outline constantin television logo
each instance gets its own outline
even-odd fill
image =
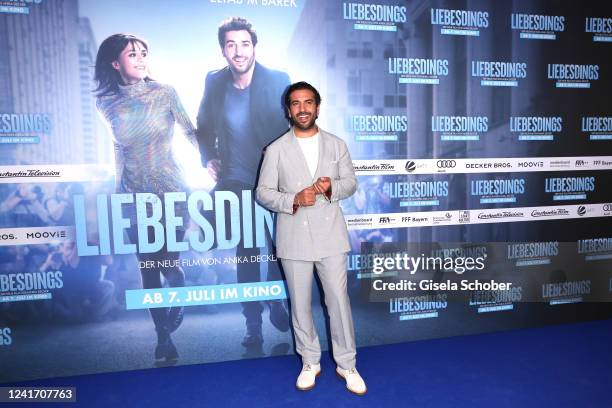
[[[454,9],[436,9],[432,8],[430,13],[432,26],[440,26],[440,33],[444,35],[479,36],[480,36],[480,30],[489,26],[489,15],[487,11],[456,10]]]
[[[565,16],[554,16],[533,14],[511,13],[511,29],[520,31],[520,39],[539,40],[556,40],[556,34],[565,30]]]
[[[49,177],[52,178],[56,178],[61,177],[60,171],[47,169],[43,170],[39,169],[29,169],[14,171],[7,170],[0,168],[0,179],[3,178],[45,178]]]
[[[514,210],[490,210],[488,211],[483,211],[478,214],[478,219],[487,220],[506,219],[519,218],[523,219],[525,215],[522,211]]]
[[[349,21],[353,21],[353,29],[358,30],[383,31],[396,32],[400,24],[406,22],[406,7],[397,5],[389,5],[365,3],[355,3],[349,2],[343,4],[343,19]]]
[[[547,73],[548,79],[555,80],[555,88],[591,88],[591,83],[599,79],[599,65],[593,64],[589,65],[571,64],[547,64]]]

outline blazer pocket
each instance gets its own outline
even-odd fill
[[[339,162],[336,160],[329,162],[330,173],[330,177],[333,179],[338,179],[339,177]]]

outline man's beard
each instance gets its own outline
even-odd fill
[[[249,60],[248,59],[246,60],[247,64],[243,68],[239,68],[234,65],[230,64],[232,72],[239,75],[243,74],[249,71],[254,64],[255,59],[253,58]]]
[[[301,130],[305,130],[303,131],[309,130],[315,127],[316,125],[316,119],[319,117],[316,114],[310,117],[312,118],[307,122],[303,124],[298,121],[297,119],[292,117],[292,121],[293,125]]]

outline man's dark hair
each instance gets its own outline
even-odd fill
[[[245,19],[241,17],[229,17],[228,19],[224,20],[221,24],[218,29],[218,39],[220,47],[223,49],[225,44],[225,34],[230,31],[239,31],[243,30],[247,31],[250,35],[253,46],[256,46],[257,42],[257,34],[251,23]]]
[[[294,91],[299,90],[309,90],[313,92],[315,100],[316,105],[319,106],[321,102],[321,98],[319,93],[316,88],[304,81],[302,81],[295,83],[291,84],[287,89],[285,93],[284,103],[286,108],[290,108],[290,96]]]

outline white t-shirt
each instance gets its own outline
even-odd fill
[[[295,137],[298,141],[303,153],[306,160],[312,178],[314,178],[316,170],[318,165],[319,151],[319,133],[317,132],[316,134],[310,137],[305,138]]]

